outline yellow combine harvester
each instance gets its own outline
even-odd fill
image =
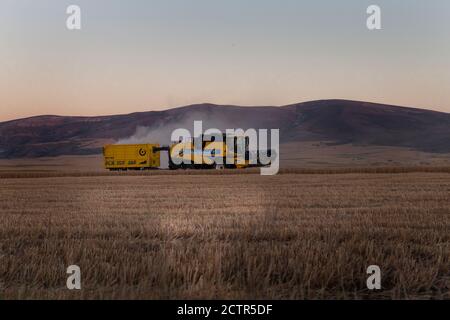
[[[138,170],[155,169],[160,167],[160,153],[161,149],[159,144],[136,144],[132,145],[106,145],[103,149],[105,168],[112,171],[129,170]]]
[[[180,142],[167,146],[162,147],[158,144],[113,145],[107,145],[103,149],[105,168],[112,171],[131,170],[141,170],[156,169],[160,167],[160,155],[161,151],[167,151],[169,160],[169,169],[203,169],[244,168],[261,166],[258,159],[257,164],[250,164],[249,137],[241,137],[245,142],[243,145],[245,149],[238,152],[238,137],[228,137],[228,139],[234,139],[234,150],[228,150],[227,145],[227,136],[223,135],[223,141],[203,141],[204,136],[201,136],[202,142],[201,148],[196,149],[194,143],[194,138],[186,142]],[[222,164],[216,164],[215,159],[222,158]]]
[[[202,142],[201,149],[196,150],[194,139],[190,141],[176,143],[170,146],[169,153],[169,169],[207,169],[240,168],[246,168],[251,166],[249,162],[248,149],[249,141],[247,137],[241,137],[245,143],[245,149],[241,154],[237,152],[238,143],[237,142],[238,137],[228,137],[234,140],[234,152],[227,148],[227,136],[223,135],[223,141],[214,141],[211,137],[207,137],[208,142],[203,140],[204,136],[199,137]],[[216,164],[213,159],[222,158],[222,164]],[[227,163],[226,157],[233,159]]]

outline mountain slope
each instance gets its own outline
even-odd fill
[[[450,114],[426,110],[344,100],[323,100],[296,104],[282,107],[251,107],[223,106],[208,104],[195,105],[162,111],[145,112],[122,115],[91,117],[76,117],[42,116],[16,120],[0,123],[0,158],[10,158],[93,154],[100,153],[102,144],[119,142],[123,143],[150,142],[169,143],[171,130],[181,127],[192,130],[193,120],[204,120],[204,129],[213,127],[221,129],[232,128],[279,128],[281,143],[300,141],[324,141],[331,144],[347,144],[378,146],[399,146],[427,152],[450,152]]]
[[[297,122],[294,130],[301,134],[305,132],[316,134],[323,140],[334,141],[338,143],[349,143],[366,145],[395,146],[408,147],[418,150],[432,152],[450,152],[450,114],[426,110],[352,101],[332,100],[296,104],[287,108],[295,109]],[[295,134],[292,138],[296,141]]]

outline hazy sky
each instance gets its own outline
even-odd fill
[[[78,115],[97,115],[161,109],[201,102],[244,105],[280,105],[316,99],[339,98],[363,100],[426,108],[450,112],[450,0],[341,0],[154,0],[0,0],[0,121],[41,114]],[[366,27],[366,9],[371,3],[382,7],[382,31],[369,31]],[[66,27],[66,8],[72,3],[82,8],[82,31],[69,31]]]

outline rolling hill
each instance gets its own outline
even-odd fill
[[[319,141],[331,146],[349,144],[360,147],[369,146],[402,147],[413,150],[434,153],[450,153],[450,114],[420,109],[345,100],[320,100],[279,107],[246,107],[205,104],[194,105],[162,111],[145,112],[122,115],[87,117],[53,116],[40,116],[4,122],[0,123],[0,158],[25,158],[66,155],[85,155],[101,153],[102,145],[108,143],[136,143],[151,142],[168,143],[173,129],[181,127],[191,129],[194,120],[204,120],[204,129],[212,127],[221,129],[232,128],[279,128],[281,143],[290,144],[298,142]]]

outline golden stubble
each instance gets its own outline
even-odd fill
[[[275,177],[264,177],[254,174],[167,174],[100,176],[86,176],[0,179],[0,297],[6,299],[14,298],[63,299],[231,298],[240,299],[322,299],[326,298],[349,299],[450,299],[450,175],[446,173],[381,173],[303,174],[286,172]],[[82,291],[66,290],[66,267],[72,264],[80,265],[82,274]],[[369,291],[366,287],[366,268],[373,264],[380,265],[382,272],[382,291]]]

